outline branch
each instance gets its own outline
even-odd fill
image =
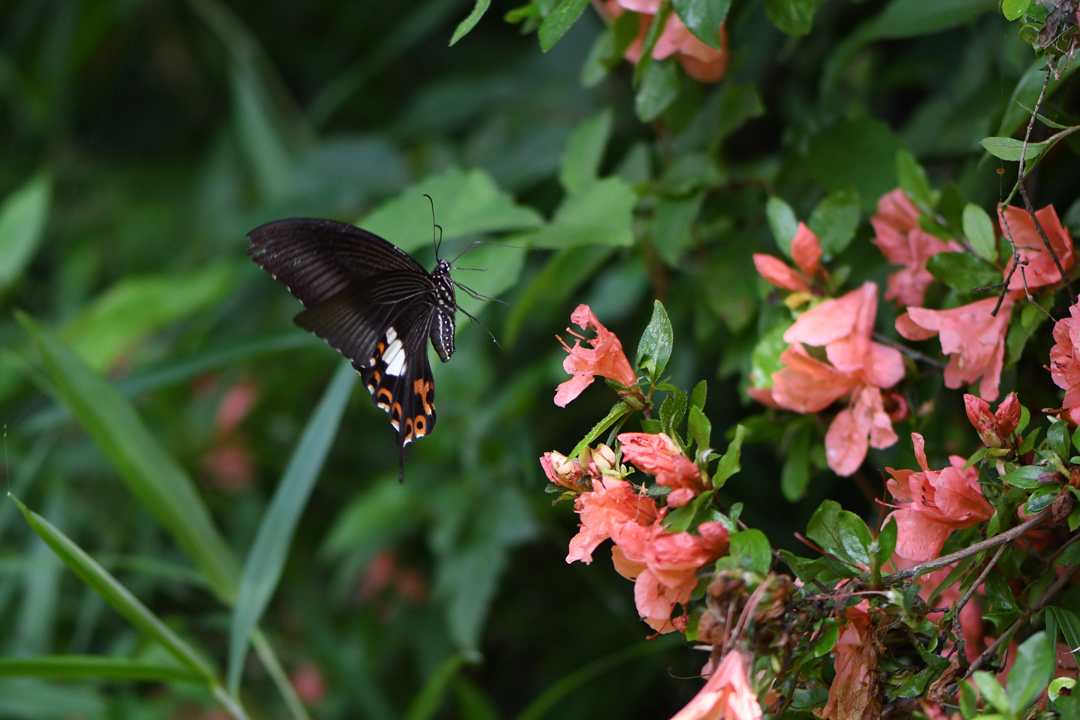
[[[960,623],[960,617],[961,611],[977,590],[984,582],[991,571],[996,565],[1008,545],[1003,543],[979,576],[960,599],[955,606],[951,625],[956,642],[957,652],[963,652],[965,642]]]

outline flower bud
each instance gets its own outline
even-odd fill
[[[582,490],[580,481],[585,474],[577,460],[570,460],[560,453],[553,451],[544,454],[540,461],[545,474],[551,482],[572,490]]]
[[[980,398],[966,393],[964,399],[968,419],[977,431],[982,441],[987,447],[996,448],[1002,447],[1003,443],[998,424],[994,414],[990,410],[989,404]]]
[[[1021,414],[1021,406],[1017,398],[1015,393],[1010,393],[1005,400],[1001,402],[995,414],[995,418],[997,423],[998,431],[1002,436],[1007,436],[1013,434],[1020,420]]]

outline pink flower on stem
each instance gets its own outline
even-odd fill
[[[718,40],[721,50],[714,49],[697,38],[685,25],[676,13],[672,13],[653,49],[652,58],[662,60],[674,54],[689,76],[700,82],[717,82],[725,75],[729,57],[725,24],[720,25]],[[612,17],[617,17],[628,9],[641,15],[639,35],[625,51],[625,58],[637,64],[643,51],[645,36],[661,4],[660,0],[607,0],[605,7]]]
[[[563,363],[564,370],[574,377],[558,386],[554,403],[563,408],[592,383],[597,375],[606,377],[625,387],[631,387],[636,384],[637,378],[626,357],[619,339],[602,325],[587,305],[581,304],[572,312],[571,321],[583,329],[592,329],[597,335],[591,341],[567,328],[569,333],[577,338],[572,349],[559,339],[569,354]],[[582,345],[583,340],[588,346]]]
[[[979,387],[979,394],[984,400],[991,401],[997,399],[1004,356],[1005,339],[1013,302],[1006,297],[996,317],[991,315],[998,302],[998,298],[989,298],[948,310],[935,311],[923,308],[911,308],[896,320],[896,330],[908,340],[923,340],[939,333],[942,350],[950,359],[944,374],[945,384],[948,388],[957,389],[982,377]]]
[[[570,541],[570,551],[566,559],[567,563],[579,560],[587,564],[591,564],[593,551],[605,540],[620,534],[629,526],[651,527],[660,516],[654,500],[649,496],[640,494],[629,482],[609,477],[601,477],[594,480],[593,489],[578,496],[575,501],[575,509],[581,520],[579,533]],[[640,529],[631,527],[628,532]]]
[[[1010,393],[1000,405],[996,413],[990,411],[990,405],[985,401],[969,394],[964,395],[965,407],[968,418],[977,431],[985,446],[992,448],[999,448],[1004,446],[1007,438],[1013,434],[1019,422],[1021,414],[1021,407],[1015,393]]]
[[[1080,378],[1080,305],[1070,307],[1070,317],[1057,321],[1054,327],[1053,336],[1056,344],[1050,351],[1050,368],[1052,379],[1057,386],[1066,391],[1062,410],[1075,425],[1080,416]]]
[[[886,469],[894,477],[886,483],[889,491],[900,504],[899,509],[889,515],[897,522],[897,533],[896,555],[917,562],[925,562],[938,557],[942,547],[953,530],[964,529],[990,519],[994,510],[982,493],[976,468],[963,469],[965,458],[950,456],[951,467],[938,471],[929,470],[925,453],[923,436],[913,432],[912,437],[915,453],[922,471]]]
[[[753,254],[756,271],[769,283],[781,289],[793,291],[810,291],[809,281],[828,279],[827,273],[820,262],[823,253],[818,237],[803,222],[799,222],[797,231],[791,245],[791,256],[802,275],[777,258],[764,254]]]
[[[700,469],[683,455],[670,437],[664,433],[654,434],[639,432],[621,433],[618,437],[624,457],[644,472],[654,475],[658,484],[672,488],[672,492],[668,495],[667,505],[673,507],[681,507],[702,491],[702,486]]]
[[[869,447],[882,448],[891,446],[898,439],[891,427],[895,415],[885,411],[886,399],[881,390],[893,387],[904,375],[903,361],[899,351],[874,342],[872,337],[877,305],[877,285],[869,282],[839,298],[827,300],[803,314],[784,334],[784,340],[792,343],[779,358],[785,367],[772,374],[773,387],[767,398],[760,388],[755,395],[765,402],[802,413],[819,412],[842,398],[848,398],[848,405],[834,419],[826,436],[826,455],[830,468],[842,476],[853,474],[864,460]],[[812,357],[803,344],[824,347],[827,362]]]
[[[1000,229],[1006,238],[1011,238],[1022,259],[1028,264],[1017,269],[1013,274],[1008,287],[1013,299],[1025,297],[1025,281],[1028,291],[1062,282],[1062,277],[1036,228],[1031,216],[1025,209],[1011,206],[998,211]],[[1064,270],[1068,271],[1076,262],[1073,241],[1059,219],[1053,206],[1049,205],[1035,214]],[[1015,261],[1015,256],[1009,260],[1004,274],[1007,279]]]
[[[685,707],[674,716],[670,720],[762,720],[762,710],[755,694],[749,683],[745,660],[739,651],[733,649],[725,655],[705,685]]]
[[[874,242],[889,262],[905,267],[889,276],[885,300],[895,300],[899,306],[919,306],[923,304],[926,290],[935,279],[926,268],[926,262],[930,257],[943,252],[960,252],[964,249],[954,241],[944,241],[921,229],[919,223],[920,212],[904,193],[902,189],[898,188],[878,199],[878,214],[871,217],[871,223],[875,231]]]

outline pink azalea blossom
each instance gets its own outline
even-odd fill
[[[900,334],[911,340],[925,339],[935,333],[939,334],[942,350],[950,359],[944,374],[945,384],[948,388],[957,389],[982,377],[979,387],[979,394],[984,400],[994,401],[999,393],[999,383],[1003,364],[1005,339],[1013,301],[1005,299],[996,317],[990,314],[998,303],[998,298],[988,298],[970,304],[947,310],[936,311],[923,308],[909,308],[908,313],[897,321],[896,328]],[[911,325],[924,332],[912,334]]]
[[[654,475],[658,484],[673,488],[666,503],[672,507],[679,507],[685,504],[702,490],[701,473],[699,467],[684,456],[669,436],[663,433],[655,434],[639,432],[621,433],[618,437],[624,457],[644,472]]]
[[[601,324],[588,306],[581,303],[571,315],[571,321],[583,329],[592,329],[597,335],[591,341],[567,329],[576,339],[573,348],[568,347],[564,341],[560,341],[569,354],[563,363],[564,370],[572,374],[573,378],[559,385],[554,401],[557,406],[564,407],[592,383],[597,375],[606,377],[625,387],[636,385],[637,378],[626,357],[618,338]],[[582,346],[583,341],[590,347]]]
[[[926,262],[930,257],[943,252],[960,252],[964,249],[954,241],[944,241],[921,229],[919,223],[920,212],[906,196],[902,189],[898,188],[879,199],[877,214],[870,218],[875,231],[874,242],[888,261],[905,267],[889,276],[885,300],[895,300],[899,306],[919,306],[923,304],[926,290],[935,279],[926,268]]]
[[[809,291],[809,284],[799,273],[774,256],[765,254],[755,253],[753,259],[757,272],[770,284],[781,289],[798,292],[799,291]]]
[[[746,663],[741,653],[735,649],[725,655],[705,685],[685,707],[674,716],[670,720],[761,720],[762,715],[761,707],[748,681]]]
[[[1011,237],[1021,257],[1027,264],[1013,274],[1008,287],[1014,299],[1025,297],[1025,282],[1028,290],[1062,282],[1061,275],[1036,228],[1031,216],[1025,209],[1011,206],[1003,210],[999,208],[999,224],[1005,237]],[[1059,219],[1054,206],[1050,205],[1036,212],[1036,217],[1046,234],[1064,270],[1068,271],[1076,262],[1073,241]],[[1003,277],[1008,277],[1016,258],[1010,258]]]
[[[660,516],[654,500],[649,496],[640,494],[629,482],[612,477],[601,477],[594,480],[593,489],[578,496],[575,501],[575,508],[581,520],[579,533],[570,541],[570,551],[566,559],[567,563],[579,560],[587,564],[592,562],[592,553],[600,543],[624,531],[631,532],[638,528],[626,528],[634,525],[650,528]]]
[[[756,269],[766,281],[778,288],[793,291],[809,291],[810,287],[808,281],[827,279],[827,274],[820,262],[823,252],[818,238],[803,222],[799,222],[797,231],[791,245],[791,256],[802,274],[793,269],[777,258],[764,254],[754,254],[753,259]]]
[[[725,24],[721,24],[719,31],[720,51],[705,44],[690,31],[676,14],[672,13],[653,49],[652,58],[659,60],[675,55],[687,74],[700,82],[717,82],[724,76],[728,62],[727,36]],[[639,61],[643,48],[646,33],[660,7],[660,0],[607,0],[604,7],[612,17],[617,17],[628,9],[641,15],[639,35],[625,51],[625,57],[635,64]]]
[[[912,433],[915,454],[922,471],[887,469],[893,478],[887,482],[887,487],[901,507],[889,516],[895,519],[898,533],[895,553],[901,557],[918,562],[924,562],[936,558],[952,530],[964,529],[990,519],[994,511],[983,495],[976,468],[963,469],[965,458],[950,456],[951,467],[938,471],[929,470],[925,453],[923,437],[917,433]]]
[[[541,464],[547,478],[552,482],[563,487],[574,490],[579,490],[582,486],[581,482],[586,474],[577,459],[570,460],[559,452],[546,452],[540,459]]]
[[[791,255],[793,260],[805,276],[812,278],[819,275],[824,275],[825,271],[820,262],[823,254],[819,239],[814,232],[810,230],[806,224],[799,221],[796,234],[791,242]]]
[[[977,431],[982,441],[987,447],[996,448],[1003,447],[1007,438],[1012,435],[1018,424],[1021,414],[1021,407],[1015,393],[1010,393],[1000,405],[996,413],[991,413],[989,404],[985,401],[969,394],[964,395],[965,407],[968,418]]]
[[[847,397],[849,405],[835,417],[826,436],[826,455],[830,468],[841,475],[852,475],[864,460],[869,447],[886,448],[897,441],[891,422],[899,415],[886,411],[886,399],[881,390],[893,387],[905,374],[900,352],[873,341],[872,336],[877,306],[877,285],[868,282],[839,298],[827,300],[801,315],[784,334],[784,340],[792,343],[779,357],[784,367],[772,375],[773,386],[767,397],[761,388],[756,391],[764,402],[802,413],[818,412]],[[828,363],[814,358],[803,345],[823,346]]]
[[[1080,417],[1080,379],[1080,309],[1080,305],[1070,306],[1070,317],[1057,321],[1054,327],[1053,336],[1056,344],[1050,351],[1050,368],[1052,379],[1057,386],[1065,391],[1063,410],[1074,424]]]

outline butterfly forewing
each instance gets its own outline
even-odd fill
[[[308,308],[295,317],[295,323],[323,339],[353,362],[372,396],[373,402],[389,414],[404,459],[404,445],[430,433],[435,425],[434,384],[427,353],[429,337],[444,363],[453,352],[455,297],[447,263],[442,260],[430,274],[406,253],[379,237],[351,225],[318,219],[287,219],[263,225],[249,233],[249,256],[284,285]]]

